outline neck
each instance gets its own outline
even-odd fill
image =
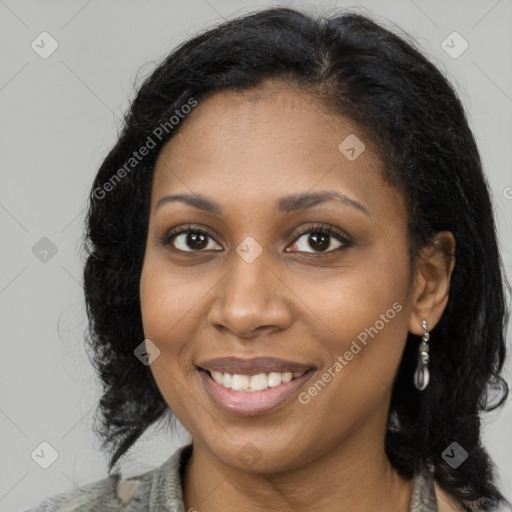
[[[346,440],[301,467],[281,473],[255,473],[224,464],[205,445],[195,443],[185,476],[184,489],[185,510],[207,510],[211,512],[229,512],[243,510],[249,512],[288,512],[300,510],[316,511],[357,512],[376,510],[383,512],[409,511],[413,482],[402,479],[392,467],[385,454],[383,440],[371,443],[361,430],[352,439]]]

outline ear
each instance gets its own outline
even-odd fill
[[[426,319],[428,330],[432,330],[439,321],[448,302],[451,277],[455,263],[455,239],[452,233],[448,231],[437,232],[433,238],[432,242],[421,249],[414,278],[412,308],[408,327],[410,332],[417,335],[423,335],[421,321]]]

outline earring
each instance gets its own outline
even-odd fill
[[[414,375],[414,384],[417,389],[421,391],[425,389],[429,382],[429,377],[430,377],[428,368],[429,354],[429,346],[428,342],[430,337],[426,320],[421,320],[421,326],[424,330],[424,333],[418,349],[418,357],[417,366]]]

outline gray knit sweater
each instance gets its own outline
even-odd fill
[[[192,450],[192,444],[180,448],[165,462],[158,468],[128,479],[122,479],[120,473],[115,473],[102,480],[85,485],[80,488],[68,493],[62,493],[48,498],[25,512],[181,512],[185,512],[182,493],[183,472]],[[410,512],[438,512],[432,479],[424,473],[416,476]]]

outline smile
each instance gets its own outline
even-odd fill
[[[295,363],[273,358],[257,358],[248,360],[235,358],[220,358],[202,363],[197,367],[202,385],[213,402],[215,406],[228,413],[243,416],[267,414],[282,406],[293,398],[304,384],[314,373],[316,369],[310,366],[299,363]]]
[[[259,391],[278,386],[291,381],[303,375],[306,372],[286,372],[282,373],[272,372],[267,374],[263,373],[255,375],[245,375],[225,373],[217,371],[212,371],[211,376],[216,382],[226,388],[234,391],[249,392]]]

